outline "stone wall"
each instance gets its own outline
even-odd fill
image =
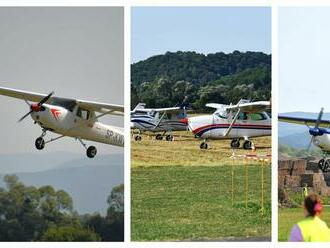
[[[322,196],[330,196],[330,173],[323,173],[318,167],[318,159],[309,159],[306,158],[302,159],[280,159],[278,163],[278,188],[288,188],[295,192],[302,192],[302,187],[307,186],[311,190],[317,193]]]

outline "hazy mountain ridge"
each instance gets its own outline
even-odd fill
[[[104,215],[107,207],[106,200],[113,187],[124,182],[124,158],[123,154],[115,154],[109,155],[99,156],[92,160],[86,158],[74,159],[55,166],[48,170],[24,172],[20,172],[10,173],[1,171],[0,178],[1,178],[0,185],[1,187],[5,186],[2,179],[5,174],[16,174],[24,184],[38,186],[51,185],[57,189],[62,189],[66,191],[72,196],[74,203],[74,208],[82,214],[85,213],[100,212]],[[22,168],[21,164],[17,165],[12,162],[13,169]],[[43,161],[44,158],[37,158],[34,156],[35,161]],[[13,161],[21,161],[22,158],[18,159],[13,157]],[[5,159],[0,159],[1,163],[1,167]],[[54,154],[48,154],[52,158]],[[30,156],[23,156],[24,159]]]

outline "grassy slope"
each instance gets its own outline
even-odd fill
[[[213,149],[200,151],[199,146],[199,141],[184,133],[185,137],[177,138],[174,142],[158,141],[152,140],[145,136],[141,142],[132,142],[132,240],[180,240],[203,239],[218,239],[232,237],[242,237],[255,236],[259,237],[270,236],[271,228],[270,201],[271,170],[270,166],[265,167],[265,203],[266,209],[264,217],[258,212],[260,208],[261,185],[260,181],[261,169],[260,165],[248,165],[249,185],[249,207],[245,209],[245,186],[244,181],[245,169],[244,165],[234,164],[234,172],[235,198],[233,207],[231,200],[232,167],[233,163],[229,157],[232,152],[229,148],[229,141],[214,141],[210,144]],[[257,147],[263,147],[257,150],[263,154],[270,153],[270,137],[265,138],[259,138],[255,140]],[[236,153],[248,153],[240,149]]]
[[[279,217],[278,224],[279,228],[278,233],[278,237],[279,241],[287,241],[290,233],[291,228],[300,220],[303,218],[303,210],[300,208],[292,208],[290,209],[286,208],[283,208],[279,209]],[[330,209],[328,208],[324,208],[324,211],[321,217],[322,221],[323,219],[330,227]]]

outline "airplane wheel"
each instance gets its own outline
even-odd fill
[[[323,171],[324,171],[324,165],[325,161],[326,160],[322,159],[320,161],[319,159],[318,165],[319,169]]]
[[[200,146],[200,149],[207,149],[208,147],[207,143],[203,142],[202,142]]]
[[[239,148],[240,144],[239,140],[237,139],[235,139],[231,141],[231,148],[236,148],[234,149]]]
[[[94,146],[90,146],[90,148],[89,146],[86,153],[89,158],[94,158],[97,152],[97,150]]]
[[[142,137],[140,135],[136,135],[138,136],[135,136],[135,141],[141,141]]]
[[[325,172],[329,172],[330,170],[330,159],[327,159],[324,163],[323,170],[321,171]]]
[[[164,137],[160,134],[157,134],[156,136],[156,140],[162,140],[163,138]]]
[[[252,142],[248,140],[243,143],[243,148],[246,150],[248,150],[252,148]]]
[[[171,135],[167,135],[166,137],[166,141],[173,141],[173,136]]]
[[[38,150],[42,150],[45,146],[45,142],[43,138],[42,137],[38,137],[40,138],[37,138],[35,142],[35,146]]]

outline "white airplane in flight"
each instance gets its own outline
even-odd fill
[[[140,141],[141,139],[140,133],[145,131],[154,132],[163,132],[163,134],[157,134],[156,137],[157,140],[162,140],[165,135],[167,141],[173,141],[172,131],[187,131],[187,125],[180,120],[187,117],[185,104],[179,107],[161,108],[154,108],[146,109],[144,103],[139,103],[134,109],[131,113],[131,129],[139,129],[139,134],[134,137],[136,141]],[[167,131],[169,133],[166,136]]]
[[[311,118],[306,118],[296,117],[284,115],[279,115],[278,117],[279,121],[284,122],[296,124],[306,125],[311,136],[311,140],[309,144],[308,149],[309,150],[312,144],[313,144],[321,149],[323,153],[323,158],[319,160],[318,165],[320,169],[324,172],[330,172],[330,160],[328,157],[330,153],[330,130],[329,128],[330,124],[330,120],[322,120],[323,113],[323,109],[322,107],[317,119]]]
[[[251,149],[253,145],[249,138],[256,137],[267,136],[271,136],[271,116],[265,111],[270,108],[270,101],[264,101],[252,102],[242,99],[235,105],[228,105],[212,103],[206,104],[207,107],[215,108],[216,110],[213,114],[187,118],[181,121],[188,124],[189,130],[194,133],[196,138],[204,139],[200,146],[201,149],[208,149],[207,140],[232,139],[231,144],[232,148],[240,148],[240,140],[244,139],[243,148],[246,149]]]
[[[75,138],[86,148],[86,153],[89,158],[93,158],[97,154],[97,149],[93,146],[87,147],[82,139],[123,147],[124,145],[124,128],[103,124],[97,119],[105,115],[116,115],[123,116],[124,110],[124,106],[80,100],[56,97],[53,96],[54,91],[47,95],[8,88],[0,87],[0,95],[8,96],[24,100],[29,105],[30,111],[18,120],[20,121],[30,115],[34,122],[42,128],[42,135],[35,140],[35,145],[38,150],[42,150],[46,144],[67,136]],[[61,135],[46,141],[43,139],[47,131],[50,131]]]

